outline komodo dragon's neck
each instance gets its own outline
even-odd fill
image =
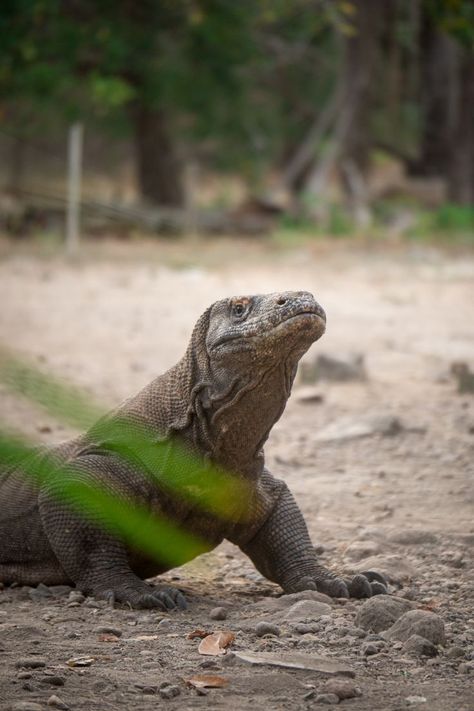
[[[156,431],[164,435],[176,432],[192,443],[200,453],[210,456],[216,463],[229,470],[251,478],[259,475],[263,465],[262,448],[272,427],[282,414],[290,392],[295,370],[294,365],[282,362],[260,369],[256,367],[252,372],[236,375],[221,372],[213,374],[210,368],[202,368],[186,356],[177,365],[154,381],[132,402],[135,413],[139,410]]]
[[[122,407],[122,413],[147,422],[161,437],[178,433],[202,454],[209,456],[222,467],[250,478],[260,475],[263,465],[262,448],[272,427],[281,415],[288,399],[296,370],[297,358],[288,353],[285,359],[258,359],[250,366],[242,367],[237,354],[235,363],[227,361],[225,368],[212,362],[206,347],[206,338],[209,322],[209,309],[196,324],[186,353],[176,365],[154,381]]]

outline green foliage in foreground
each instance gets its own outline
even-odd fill
[[[43,407],[53,416],[63,422],[81,428],[88,427],[99,419],[94,430],[101,441],[101,451],[113,452],[132,467],[138,468],[143,475],[156,480],[158,486],[175,498],[225,520],[245,518],[248,490],[242,481],[187,451],[179,442],[159,439],[134,423],[124,420],[118,421],[102,415],[102,410],[77,388],[62,383],[8,352],[0,351],[0,381],[12,391]],[[16,434],[12,434],[0,422],[0,471],[21,467],[22,472],[38,485],[54,482],[54,488],[61,500],[82,516],[102,525],[133,547],[171,566],[179,565],[209,549],[209,544],[186,532],[170,520],[152,514],[141,504],[110,493],[92,477],[76,479],[71,465],[58,463],[52,450],[41,447]]]

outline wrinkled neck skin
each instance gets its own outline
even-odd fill
[[[283,361],[255,365],[247,369],[237,368],[211,368],[211,378],[202,379],[195,387],[192,410],[193,414],[190,425],[195,445],[215,462],[226,470],[250,479],[258,478],[263,468],[263,446],[273,426],[283,413],[296,372],[297,360],[290,357]]]

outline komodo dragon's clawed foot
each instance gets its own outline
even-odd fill
[[[349,579],[344,580],[330,574],[326,577],[319,576],[304,576],[297,583],[292,585],[292,589],[286,592],[293,592],[313,589],[326,594],[332,597],[361,599],[370,597],[380,594],[387,594],[388,590],[386,581],[382,576],[369,570],[367,573],[358,574]]]
[[[147,609],[156,608],[166,611],[174,609],[178,609],[183,610],[187,608],[187,603],[183,594],[175,588],[168,587],[164,588],[156,588],[149,586],[149,590],[131,591],[124,592],[111,589],[105,591],[99,596],[107,600],[108,604],[113,607],[116,602],[127,604],[136,609],[143,608]]]

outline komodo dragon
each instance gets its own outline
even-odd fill
[[[205,540],[211,550],[225,538],[240,546],[261,573],[288,593],[308,589],[318,590],[334,597],[367,597],[387,590],[379,576],[370,572],[345,581],[319,564],[302,515],[285,482],[274,478],[264,466],[263,446],[273,426],[283,413],[301,356],[324,333],[326,319],[324,311],[309,292],[301,291],[223,299],[210,306],[198,320],[183,359],[104,419],[114,423],[114,432],[134,425],[146,430],[151,442],[178,440],[195,455],[209,459],[247,485],[250,495],[246,499],[245,510],[232,519],[213,515],[163,486],[162,471],[143,472],[139,456],[123,457],[104,433],[109,431],[100,421],[82,436],[53,448],[54,457],[76,481],[95,481],[115,495],[145,505],[150,515],[165,516],[195,536]],[[54,493],[62,477],[52,478],[35,487],[19,466],[0,475],[0,582],[30,585],[73,583],[84,592],[137,607],[186,607],[184,596],[176,588],[152,586],[144,580],[171,568],[132,548],[104,527],[105,511],[97,511],[93,520],[77,513]]]

